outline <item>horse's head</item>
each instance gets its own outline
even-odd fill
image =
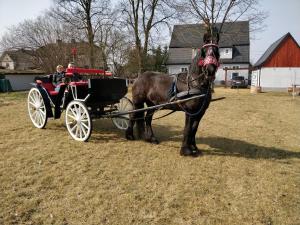
[[[215,75],[219,66],[219,59],[220,57],[218,44],[218,40],[215,41],[210,39],[209,41],[205,41],[204,44],[201,49],[196,55],[193,59],[189,70],[189,73],[191,77],[190,82],[193,87],[198,87],[211,82],[215,79]]]
[[[219,49],[218,45],[213,43],[210,43],[203,45],[202,50],[204,53],[204,58],[201,63],[199,61],[200,66],[203,66],[203,68],[207,77],[206,78],[211,81],[212,81],[215,79],[215,75],[219,66],[219,57],[220,59]]]

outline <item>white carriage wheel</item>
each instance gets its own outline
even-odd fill
[[[127,115],[123,115],[120,117],[116,117],[112,118],[113,123],[118,129],[125,130],[128,128],[129,124],[129,114],[125,114]],[[133,110],[133,103],[126,97],[122,97],[124,98],[120,99],[120,102],[115,105],[117,108],[118,112],[125,112]]]
[[[47,122],[47,112],[45,104],[42,96],[40,92],[37,88],[32,88],[29,93],[28,96],[28,112],[31,120],[35,127],[40,128],[44,128]]]
[[[66,109],[65,118],[65,123],[67,127],[69,133],[72,137],[74,139],[78,141],[87,141],[89,138],[91,134],[92,127],[92,123],[87,107],[81,102],[73,100],[68,105]]]

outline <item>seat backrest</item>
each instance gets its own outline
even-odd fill
[[[55,90],[55,86],[51,83],[44,83],[43,81],[42,85],[48,92],[53,91]]]

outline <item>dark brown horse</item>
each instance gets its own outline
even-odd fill
[[[140,75],[134,83],[132,89],[132,96],[134,107],[134,109],[139,109],[144,108],[144,102],[147,106],[151,106],[169,102],[172,94],[175,89],[177,93],[188,94],[185,96],[190,96],[190,93],[205,94],[204,98],[199,98],[177,105],[167,107],[165,108],[178,111],[182,111],[186,112],[184,134],[180,154],[184,156],[197,156],[201,154],[201,151],[197,148],[195,138],[199,123],[210,103],[211,99],[211,83],[215,78],[215,74],[218,68],[219,52],[218,45],[210,43],[203,46],[201,51],[199,51],[191,63],[189,73],[182,73],[177,75],[176,77],[165,74],[154,72],[146,72]],[[137,127],[139,138],[143,138],[147,141],[153,143],[158,143],[158,141],[154,135],[151,124],[153,114],[155,110],[149,110],[146,114],[146,117],[142,111],[131,115],[128,129],[126,131],[126,138],[134,141],[133,128],[136,121]]]

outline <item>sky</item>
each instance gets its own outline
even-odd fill
[[[288,32],[290,32],[298,43],[300,46],[300,0],[287,0],[283,1],[279,0],[261,0],[261,8],[269,13],[269,17],[265,20],[266,28],[264,31],[255,34],[255,39],[251,39],[250,44],[250,59],[251,63],[255,63],[270,45]],[[0,0],[0,38],[5,33],[6,29],[12,25],[16,25],[26,19],[33,19],[44,12],[44,10],[49,9],[52,4],[52,0]]]

